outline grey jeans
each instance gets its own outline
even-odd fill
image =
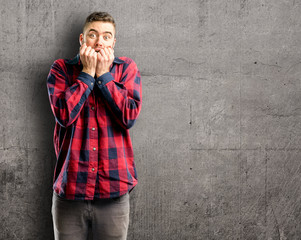
[[[60,197],[55,193],[53,193],[52,206],[52,212],[55,240],[86,240],[88,235],[89,223],[92,228],[92,232],[93,240],[126,240],[129,221],[129,212],[130,210],[129,197],[128,193],[116,199],[100,199],[89,201],[81,201],[67,200]]]

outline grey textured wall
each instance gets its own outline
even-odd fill
[[[297,0],[151,0],[147,1],[131,0],[90,1],[76,0],[1,0],[0,97],[1,110],[0,115],[1,138],[0,143],[0,208],[1,214],[0,239],[53,239],[51,213],[52,177],[55,159],[52,141],[54,121],[49,105],[46,87],[46,78],[53,61],[58,58],[72,58],[79,48],[78,39],[85,16],[95,10],[109,11],[116,19],[118,31],[116,50],[117,57],[124,55],[134,59],[141,71],[143,84],[143,108],[139,120],[131,131],[140,183],[131,194],[131,223],[129,231],[129,240],[257,239],[301,239],[301,100],[301,2]]]

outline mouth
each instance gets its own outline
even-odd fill
[[[95,48],[95,50],[94,48],[95,52],[101,52],[99,51],[103,48]]]

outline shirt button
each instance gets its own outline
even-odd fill
[[[92,87],[93,86],[93,82],[91,82]]]
[[[93,107],[90,108],[94,111],[96,109]]]
[[[96,151],[96,148],[94,146],[93,151]]]
[[[92,168],[93,173],[95,170],[95,168]]]
[[[99,79],[98,83],[101,84],[102,83]]]
[[[95,131],[95,128],[93,126],[92,131]]]

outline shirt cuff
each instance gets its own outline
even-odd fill
[[[96,84],[97,84],[99,88],[101,88],[109,82],[113,80],[114,80],[114,78],[111,74],[110,72],[107,72],[96,79]]]
[[[92,76],[84,72],[81,72],[77,78],[79,80],[83,82],[88,85],[88,87],[92,90],[94,86],[95,80]]]

